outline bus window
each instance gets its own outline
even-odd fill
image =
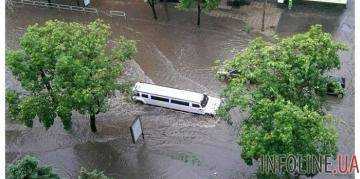
[[[169,99],[161,97],[155,96],[151,96],[151,99],[165,102],[169,102]]]
[[[135,92],[135,96],[139,96],[141,95],[137,92],[136,94]]]
[[[142,94],[142,97],[147,98],[148,98],[148,95],[146,94]]]
[[[180,105],[189,106],[189,102],[185,102],[177,100],[171,100],[171,103]]]
[[[192,107],[199,108],[200,108],[200,105],[196,104],[194,104],[193,102]]]

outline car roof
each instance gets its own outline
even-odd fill
[[[200,104],[203,99],[203,94],[195,92],[167,87],[152,84],[137,82],[134,87],[134,90],[141,92],[152,94],[160,96],[172,98],[181,100],[195,102]]]

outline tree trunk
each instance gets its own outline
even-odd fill
[[[201,0],[198,0],[198,9],[197,13],[198,11],[197,16],[197,25],[200,26],[200,22],[201,10]]]
[[[90,124],[91,130],[94,134],[95,133],[97,132],[96,123],[96,115],[94,114],[90,114]]]
[[[265,13],[267,4],[267,0],[265,0],[263,7],[263,13],[262,20],[262,24],[261,31],[264,31],[265,29]]]
[[[154,19],[157,20],[157,16],[155,7],[155,3],[154,0],[148,0],[149,6],[151,7],[153,14]]]

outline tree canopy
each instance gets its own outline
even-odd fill
[[[57,174],[53,173],[52,168],[49,166],[45,166],[41,167],[39,166],[37,158],[34,157],[29,155],[27,155],[13,164],[9,165],[6,170],[6,174],[7,178],[12,179],[38,179],[42,178],[51,179],[60,179],[60,178]]]
[[[231,120],[229,113],[230,109],[238,108],[249,112],[249,116],[242,124],[239,136],[238,142],[242,148],[242,157],[247,164],[252,164],[253,159],[258,159],[261,155],[272,154],[310,154],[317,155],[326,154],[335,156],[336,150],[337,133],[333,125],[331,116],[324,116],[323,106],[329,78],[326,73],[330,70],[341,67],[338,52],[345,49],[345,45],[333,41],[330,34],[323,32],[321,26],[317,25],[311,27],[308,32],[281,39],[275,38],[273,42],[269,42],[259,39],[252,41],[248,47],[234,58],[226,63],[225,68],[235,70],[239,73],[230,80],[222,94],[226,99],[223,106],[218,109],[217,114],[227,120]]]
[[[87,25],[76,23],[68,23],[55,20],[56,21],[48,21],[42,26],[37,24],[28,27],[26,32],[20,40],[20,50],[9,51],[6,55],[6,64],[16,78],[20,81],[21,85],[29,94],[21,96],[12,91],[8,91],[6,97],[9,108],[9,113],[12,118],[22,122],[31,128],[34,118],[38,117],[39,121],[47,128],[51,127],[56,117],[59,117],[62,121],[64,128],[68,130],[71,128],[71,111],[76,110],[83,114],[90,115],[91,128],[93,132],[96,132],[95,119],[95,115],[99,113],[107,111],[107,99],[118,86],[116,79],[122,74],[124,61],[132,57],[136,52],[135,42],[121,37],[117,42],[116,47],[109,53],[107,49],[107,44],[110,37],[110,27],[99,20],[92,22]]]

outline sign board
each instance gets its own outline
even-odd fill
[[[86,6],[90,4],[90,0],[84,0],[84,6]]]
[[[141,135],[142,135],[144,139],[144,136],[142,128],[142,124],[140,118],[141,117],[136,117],[136,118],[133,122],[130,128],[130,130],[132,137],[133,142],[136,143],[136,142],[140,136]]]

